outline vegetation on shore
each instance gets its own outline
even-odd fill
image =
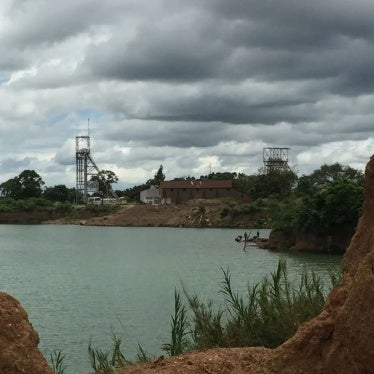
[[[170,332],[170,340],[162,345],[161,348],[169,357],[189,351],[219,347],[234,347],[261,346],[271,348],[275,348],[293,335],[301,324],[308,321],[320,313],[326,300],[327,293],[341,281],[340,275],[330,274],[330,285],[325,285],[321,279],[313,272],[303,269],[299,280],[290,281],[286,263],[281,260],[278,264],[277,269],[256,285],[247,285],[247,293],[243,296],[233,289],[230,270],[222,269],[223,275],[219,292],[223,297],[224,304],[217,306],[211,301],[201,301],[197,295],[192,295],[184,288],[183,293],[187,301],[183,302],[181,293],[175,289],[174,296],[174,310],[171,315]],[[108,350],[103,350],[93,347],[90,342],[88,349],[89,360],[92,368],[95,372],[100,370],[104,373],[116,373],[115,368],[136,363],[152,360],[155,356],[149,355],[139,344],[137,356],[134,361],[129,361],[121,350],[121,345],[124,339],[114,335],[112,347]],[[63,353],[59,352],[50,357],[54,373],[63,374],[65,366]]]
[[[245,193],[252,198],[251,203],[244,204],[236,200],[222,199],[228,204],[220,211],[221,227],[235,227],[246,223],[255,224],[257,228],[270,228],[290,232],[294,230],[305,231],[312,231],[325,234],[341,225],[350,225],[354,227],[360,215],[363,198],[364,175],[361,171],[337,163],[330,165],[323,165],[309,175],[298,176],[293,170],[280,171],[276,170],[265,171],[260,169],[257,174],[247,175],[240,173],[212,173],[199,179],[231,179],[235,190]],[[74,203],[77,194],[74,188],[68,188],[64,185],[57,185],[53,187],[44,187],[45,183],[34,170],[24,170],[21,174],[0,184],[0,213],[22,213],[39,212],[49,213],[52,218],[65,218],[66,222],[98,216],[114,212],[119,208],[100,206],[77,207]],[[162,164],[155,175],[144,184],[122,191],[116,190],[117,196],[124,196],[131,201],[138,202],[140,191],[154,184],[158,185],[165,177]],[[206,216],[207,208],[200,202],[191,215],[192,225],[202,227],[211,225]],[[99,195],[107,192],[118,179],[112,171],[104,171],[98,178]],[[188,176],[180,179],[196,179]],[[28,220],[23,216],[20,223]],[[45,220],[45,214],[41,217]]]

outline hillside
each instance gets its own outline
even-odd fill
[[[194,199],[183,204],[173,205],[161,205],[157,206],[145,205],[133,205],[125,206],[118,212],[100,217],[94,217],[90,219],[82,221],[82,224],[98,226],[132,226],[147,227],[145,226],[164,227],[244,227],[242,228],[254,227],[258,228],[266,226],[266,220],[263,213],[256,211],[251,211],[250,205],[240,208],[233,200],[217,199],[208,200],[198,199]]]

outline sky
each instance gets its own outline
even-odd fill
[[[153,177],[162,163],[166,179],[230,171],[255,175],[263,165],[263,147],[289,147],[289,163],[300,175],[308,174],[322,165],[336,162],[363,170],[374,150],[374,2],[370,0],[347,1],[343,0],[245,0],[0,0],[0,183],[14,177],[26,169],[38,171],[48,187],[59,184],[75,187],[75,136],[88,135],[88,117],[92,157],[100,169],[113,171],[119,176],[119,189],[142,183]]]

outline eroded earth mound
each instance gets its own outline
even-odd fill
[[[4,293],[0,292],[0,373],[5,374],[48,374],[52,372],[43,356],[38,349],[39,337],[28,320],[27,314],[18,301],[12,297]]]

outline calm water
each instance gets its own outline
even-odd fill
[[[38,226],[0,225],[0,279],[1,289],[17,298],[28,312],[30,320],[38,332],[41,340],[40,347],[47,358],[53,349],[62,349],[67,356],[68,373],[86,373],[90,371],[87,353],[87,347],[90,340],[96,346],[102,349],[109,347],[113,332],[125,337],[123,348],[130,359],[134,357],[137,344],[141,344],[150,354],[161,354],[160,345],[168,341],[169,317],[172,312],[174,287],[181,289],[181,281],[190,292],[194,292],[203,298],[221,301],[218,284],[222,279],[222,268],[230,267],[234,288],[245,291],[247,282],[256,283],[276,268],[279,258],[285,257],[293,275],[298,275],[305,264],[325,277],[329,270],[338,268],[341,264],[341,257],[306,254],[277,253],[250,247],[243,253],[242,246],[233,240],[242,231],[226,229],[125,228],[42,225]],[[268,236],[269,230],[260,230],[261,236]]]

